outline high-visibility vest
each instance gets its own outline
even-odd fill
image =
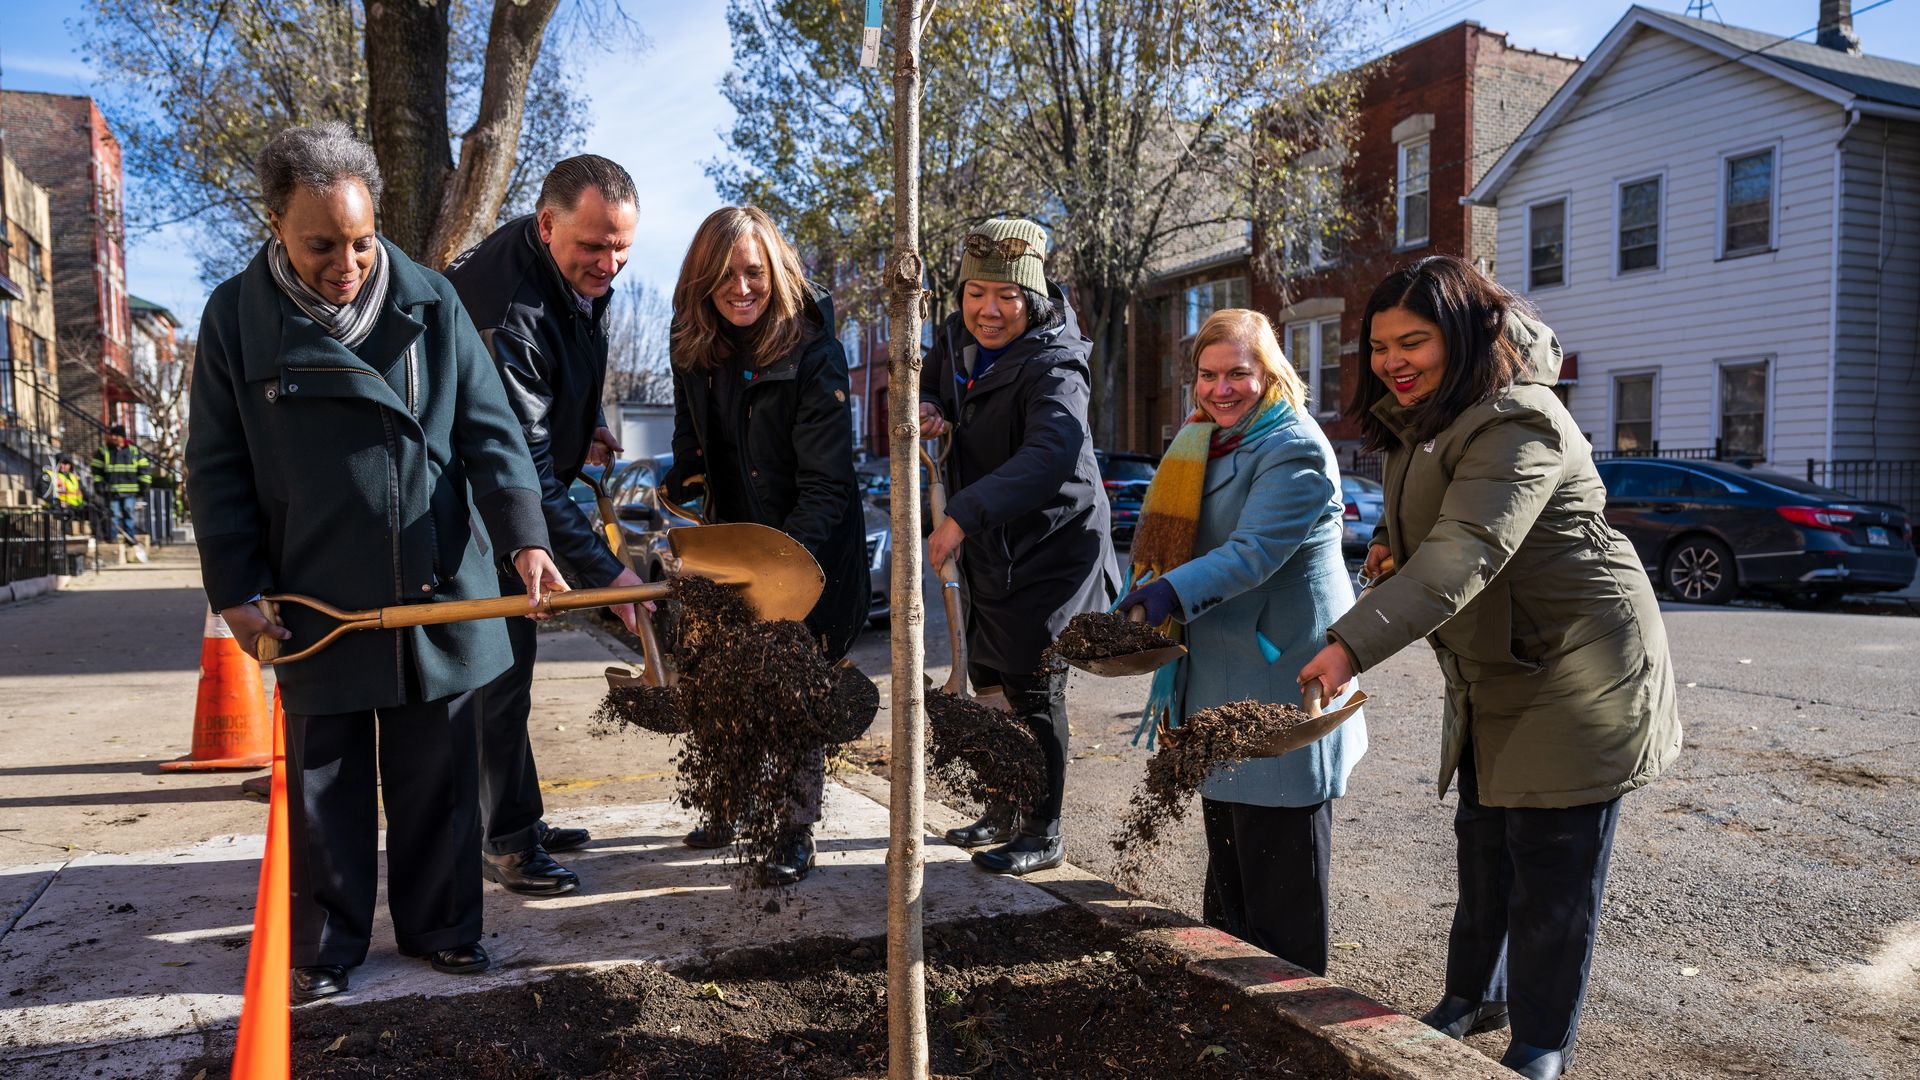
[[[143,493],[151,484],[152,461],[136,446],[129,443],[118,448],[103,444],[97,449],[90,463],[97,491],[114,495],[137,495]]]
[[[51,499],[58,505],[70,507],[77,507],[84,503],[79,475],[69,472],[49,471],[49,491]]]

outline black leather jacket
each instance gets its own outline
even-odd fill
[[[520,419],[540,482],[543,509],[554,551],[582,586],[609,585],[624,569],[568,490],[586,459],[595,429],[605,424],[601,401],[608,351],[603,319],[612,292],[593,301],[590,314],[582,310],[539,236],[535,217],[527,216],[510,221],[450,264],[446,271],[500,373],[510,404]]]

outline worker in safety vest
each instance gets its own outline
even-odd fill
[[[109,542],[123,538],[125,543],[138,544],[135,503],[146,495],[152,480],[152,462],[142,451],[128,440],[125,426],[117,424],[110,427],[106,441],[94,454],[90,463],[96,494],[105,500],[108,513],[107,535],[102,539]]]

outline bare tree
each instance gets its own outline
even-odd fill
[[[195,338],[185,338],[177,341],[172,362],[134,365],[131,380],[133,393],[145,409],[151,433],[140,441],[153,461],[157,473],[183,480],[185,475],[184,449],[186,441],[192,368],[197,346]]]
[[[673,393],[670,358],[672,307],[667,296],[650,282],[643,280],[615,290],[605,321],[610,350],[602,401],[609,406],[617,402],[649,404],[672,404]]]

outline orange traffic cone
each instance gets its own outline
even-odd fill
[[[271,733],[259,664],[240,649],[225,621],[209,608],[204,630],[195,721],[189,757],[159,765],[163,771],[261,768],[270,764]]]
[[[233,1080],[286,1080],[290,1075],[290,845],[285,770],[284,717],[276,691],[272,720],[272,764],[269,818],[261,867],[242,1011],[230,1073]]]

